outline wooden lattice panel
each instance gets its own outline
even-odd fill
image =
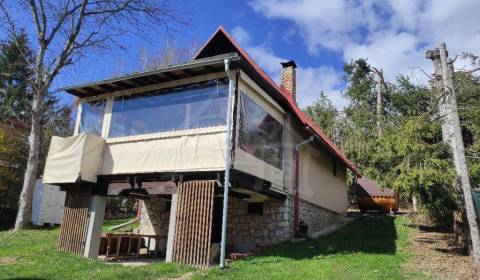
[[[179,263],[201,267],[207,267],[209,264],[211,237],[213,207],[214,195],[215,181],[188,181],[179,183],[177,192],[178,196],[177,204],[175,230],[172,261]]]
[[[84,251],[89,221],[89,210],[88,208],[91,196],[91,190],[68,190],[66,194],[64,212],[63,218],[61,224],[59,240],[59,249],[63,251],[69,252],[80,255],[83,255]]]

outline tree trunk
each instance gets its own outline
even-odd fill
[[[441,44],[436,50],[427,52],[427,57],[437,61],[435,66],[440,65],[440,72],[436,69],[435,73],[441,75],[441,80],[443,87],[441,93],[444,95],[440,101],[443,104],[445,128],[442,132],[447,132],[447,139],[452,151],[458,182],[461,188],[463,195],[463,200],[465,207],[465,214],[468,223],[470,234],[470,238],[472,246],[472,252],[477,270],[480,264],[480,239],[479,232],[472,194],[469,176],[466,162],[464,146],[456,100],[456,95],[453,83],[453,64],[447,61],[447,53],[445,44]]]
[[[417,199],[415,195],[413,195],[412,198],[412,202],[413,212],[416,213],[418,212],[418,203]]]
[[[427,57],[433,61],[434,69],[433,80],[431,80],[431,86],[435,94],[435,98],[437,99],[438,107],[438,117],[443,120],[441,126],[442,130],[442,138],[444,143],[451,146],[451,135],[449,131],[449,123],[447,117],[447,105],[445,93],[445,89],[443,79],[443,68],[439,50],[435,49],[427,52]],[[453,223],[452,225],[455,238],[455,245],[467,248],[468,246],[468,231],[465,224],[465,210],[463,201],[464,199],[462,191],[459,185],[455,182],[452,187],[454,188],[455,197],[458,204],[458,209],[454,210],[452,219]]]
[[[30,133],[28,138],[29,150],[28,158],[22,189],[19,200],[19,207],[15,224],[15,230],[20,230],[30,225],[32,213],[32,204],[34,187],[37,175],[40,147],[40,137],[41,131],[40,122],[43,98],[42,94],[35,92],[32,104],[32,116]]]
[[[377,133],[379,138],[383,137],[384,132],[383,129],[383,101],[384,87],[383,70],[375,70],[376,78],[376,84],[375,88],[376,96],[376,121]]]

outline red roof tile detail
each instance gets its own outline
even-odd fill
[[[314,133],[323,143],[327,149],[331,152],[349,168],[353,172],[359,176],[361,176],[361,174],[355,166],[344,154],[325,134],[297,105],[292,96],[291,92],[283,87],[277,85],[277,83],[272,80],[248,54],[221,25],[215,33],[211,36],[207,42],[199,51],[195,57],[195,59],[199,58],[216,36],[221,35],[225,36],[235,49],[250,65],[259,75],[273,87],[286,102],[289,108],[303,125],[311,129]]]

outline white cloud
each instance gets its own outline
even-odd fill
[[[339,88],[342,86],[341,75],[332,68],[328,66],[312,67],[303,67],[300,64],[297,70],[297,102],[300,107],[305,107],[311,104],[318,98],[319,93],[323,91],[338,108],[342,108],[346,105],[346,101],[340,94]],[[250,38],[249,33],[241,27],[235,27],[232,31],[232,35],[244,47],[247,52],[259,65],[263,69],[276,81],[280,81],[281,63],[287,61],[288,59],[277,56],[271,48],[265,45],[253,45],[241,43],[242,37],[238,37],[239,33],[244,38]],[[242,30],[242,32],[235,32],[235,30]]]
[[[250,44],[250,42],[251,38],[249,33],[242,27],[240,26],[236,26],[236,27],[232,29],[232,35],[237,41],[240,45],[246,45]]]
[[[357,7],[353,1],[322,1],[314,0],[292,1],[271,0],[251,1],[252,8],[256,11],[271,19],[286,19],[291,20],[298,25],[298,30],[305,40],[310,52],[316,53],[319,46],[335,49],[339,49],[341,46],[349,41],[348,33],[358,28],[363,21],[362,16],[361,8]]]
[[[304,68],[299,67],[297,74],[297,102],[301,108],[312,104],[318,97],[320,92],[324,92],[337,108],[341,109],[347,105],[346,99],[341,96],[342,79],[341,75],[332,68],[327,66],[323,66],[315,68],[310,67]]]
[[[431,62],[425,58],[425,50],[432,48],[445,41],[452,57],[465,51],[478,53],[480,49],[480,21],[479,17],[480,1],[472,0],[445,1],[441,0],[396,0],[382,1],[366,0],[362,1],[348,0],[255,0],[250,2],[251,7],[260,14],[269,19],[278,19],[290,21],[301,35],[309,53],[315,56],[321,55],[322,50],[331,50],[339,52],[344,61],[348,62],[352,59],[361,57],[366,58],[376,67],[383,68],[387,78],[392,80],[396,74],[413,74],[414,78],[422,82],[426,81],[425,76],[417,71],[412,71],[412,67],[419,67],[428,72],[432,71]]]
[[[375,67],[379,67],[385,70],[385,78],[390,81],[394,81],[396,75],[400,74],[407,75],[422,83],[426,81],[426,76],[417,70],[418,68],[429,69],[430,62],[425,57],[425,51],[419,51],[418,46],[419,42],[417,37],[405,32],[395,34],[380,32],[373,36],[366,44],[350,44],[344,48],[344,61],[348,62],[357,58],[367,58],[369,63]]]

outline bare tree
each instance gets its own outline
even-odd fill
[[[34,27],[35,33],[30,40],[35,44],[35,61],[29,64],[33,74],[30,80],[30,84],[33,95],[31,110],[31,126],[28,140],[29,152],[22,190],[19,201],[19,208],[15,225],[16,230],[21,229],[30,223],[33,187],[36,179],[39,163],[41,120],[41,112],[44,105],[44,99],[50,89],[52,83],[63,69],[76,63],[86,57],[88,53],[96,51],[112,51],[123,48],[122,40],[127,34],[146,35],[158,30],[157,26],[171,33],[175,31],[174,25],[186,23],[183,18],[184,14],[179,12],[166,0],[30,0],[0,0],[0,31],[17,40],[21,28],[20,24],[29,24]],[[30,22],[25,22],[25,18],[29,18]]]
[[[167,38],[165,42],[164,47],[157,52],[150,55],[147,52],[145,48],[141,50],[141,62],[142,70],[148,70],[170,65],[184,63],[191,61],[196,53],[199,49],[199,45],[197,41],[192,41],[188,42],[185,46],[181,47],[177,46],[175,42]]]
[[[458,183],[462,191],[466,218],[467,218],[472,246],[472,252],[477,272],[480,264],[480,238],[470,182],[466,159],[465,155],[465,151],[457,105],[455,88],[453,82],[453,76],[454,72],[452,60],[448,60],[448,56],[445,43],[435,49],[427,51],[427,57],[433,61],[435,70],[433,83],[434,90],[440,99],[439,106],[440,114],[443,120],[442,131],[444,141],[449,144],[452,151],[456,173],[457,173]]]

